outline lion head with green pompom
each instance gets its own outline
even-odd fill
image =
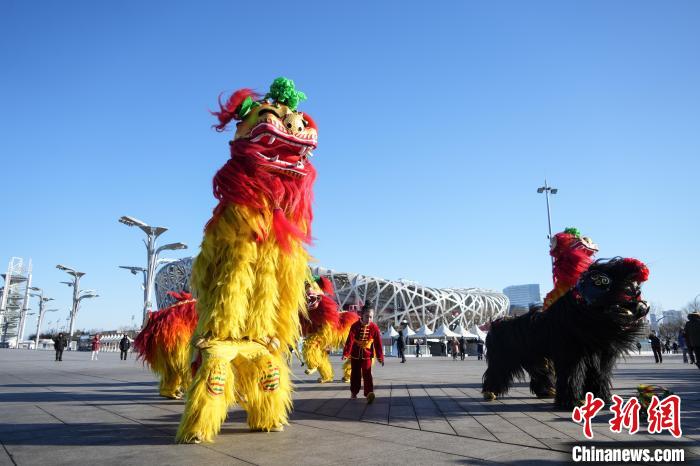
[[[297,90],[293,80],[279,76],[270,86],[269,92],[262,96],[251,89],[242,89],[235,92],[224,104],[220,103],[220,112],[214,112],[220,123],[214,127],[219,131],[224,131],[230,121],[237,120],[234,141],[253,145],[252,150],[263,167],[281,174],[297,177],[306,175],[309,167],[308,160],[317,145],[317,126],[309,115],[297,110],[299,103],[307,99],[305,93]]]

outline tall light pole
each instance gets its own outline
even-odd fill
[[[550,194],[555,195],[558,191],[558,189],[547,185],[547,181],[545,178],[544,186],[537,188],[537,193],[545,193],[547,211],[548,227],[548,240],[551,246],[552,233],[551,222],[551,216],[549,198]],[[550,256],[551,259],[552,269],[554,265],[554,258]]]
[[[159,236],[168,230],[166,227],[156,226],[151,226],[142,221],[133,217],[123,216],[119,220],[119,222],[131,227],[136,226],[146,233],[147,239],[143,241],[147,250],[147,267],[144,269],[139,267],[121,266],[121,267],[129,270],[134,274],[141,270],[144,274],[144,304],[143,309],[142,324],[145,324],[148,316],[148,312],[152,309],[152,292],[155,275],[155,271],[159,263],[165,262],[165,260],[159,260],[157,255],[164,250],[173,250],[186,249],[187,245],[183,243],[170,243],[156,248],[156,241]]]
[[[61,282],[73,287],[73,298],[71,311],[69,317],[70,321],[69,332],[69,342],[71,342],[74,331],[76,317],[79,310],[80,302],[84,299],[94,298],[99,296],[92,290],[88,290],[80,291],[79,286],[80,278],[86,274],[60,264],[55,267],[60,270],[64,271],[73,277],[73,282]]]
[[[30,289],[38,293],[30,293],[30,296],[39,298],[39,312],[37,320],[37,327],[35,341],[35,351],[38,347],[38,344],[41,327],[45,313],[46,312],[54,312],[59,310],[57,309],[44,310],[44,304],[49,301],[53,300],[53,298],[44,297],[43,290],[37,287],[30,287]]]

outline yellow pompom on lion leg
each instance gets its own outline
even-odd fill
[[[247,413],[247,423],[252,431],[281,431],[288,422],[288,418],[292,405],[292,389],[288,366],[282,354],[278,353],[266,353],[251,359],[243,357],[237,357],[233,362],[233,366],[236,373],[236,391],[241,398],[245,400],[242,404]]]

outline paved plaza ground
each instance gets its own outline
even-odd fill
[[[348,386],[342,383],[318,384],[294,360],[296,383],[295,408],[285,433],[249,433],[242,409],[233,408],[215,444],[179,445],[172,444],[184,403],[158,397],[155,377],[132,357],[124,363],[116,353],[101,354],[99,361],[90,361],[90,353],[66,352],[62,363],[53,362],[53,352],[21,350],[0,350],[0,466],[51,464],[199,464],[401,464],[557,464],[570,461],[572,445],[621,446],[623,441],[634,447],[682,446],[686,452],[686,464],[700,461],[700,369],[682,363],[679,355],[668,356],[664,365],[655,365],[649,356],[636,356],[618,364],[614,391],[628,400],[638,383],[664,384],[681,396],[683,438],[676,440],[669,434],[612,434],[608,428],[609,413],[594,419],[594,443],[582,441],[581,427],[570,420],[571,412],[556,412],[549,401],[534,399],[524,384],[519,384],[508,397],[489,403],[482,401],[479,384],[486,363],[470,358],[464,362],[443,358],[412,359],[405,365],[389,357],[385,367],[374,367],[377,401],[368,406],[363,399],[350,400]],[[337,373],[341,363],[336,357],[333,362]]]

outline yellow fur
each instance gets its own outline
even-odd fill
[[[334,378],[334,374],[327,351],[341,349],[344,345],[349,331],[349,327],[344,331],[338,330],[331,325],[326,323],[321,328],[318,332],[312,334],[305,338],[302,349],[303,358],[307,368],[307,373],[312,373],[317,369],[320,375],[319,382],[331,382]],[[349,363],[348,370],[344,370],[344,380],[346,371],[349,379]]]
[[[198,302],[199,322],[192,342],[204,339],[234,347],[235,356],[220,357],[220,353],[202,350],[203,363],[189,388],[187,405],[177,435],[178,442],[212,441],[225,419],[229,408],[237,399],[248,413],[248,425],[254,430],[268,430],[286,425],[291,405],[292,386],[286,361],[289,345],[293,345],[300,336],[299,311],[305,312],[305,281],[309,278],[308,255],[299,242],[292,242],[291,252],[282,252],[271,230],[271,216],[245,207],[230,205],[206,232],[199,255],[193,264],[192,287]],[[227,363],[224,395],[213,395],[207,388],[210,375],[222,359]],[[270,367],[279,371],[279,385],[273,390],[264,390],[260,380]],[[259,350],[244,352],[254,341]]]
[[[166,351],[161,347],[157,347],[156,357],[150,366],[154,373],[161,377],[160,386],[160,395],[169,398],[174,398],[178,397],[183,389],[188,386],[191,380],[191,372],[189,364],[190,358],[190,350],[188,344],[181,344],[176,346],[173,352]]]

